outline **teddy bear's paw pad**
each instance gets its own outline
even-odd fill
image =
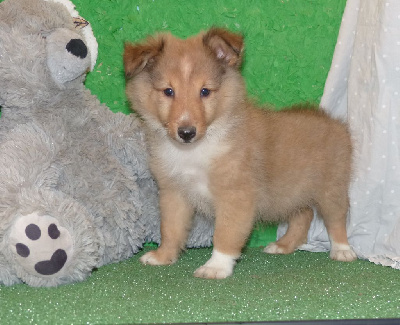
[[[53,254],[50,260],[44,261],[39,262],[35,264],[35,270],[39,273],[43,275],[51,275],[56,273],[60,271],[65,264],[67,260],[67,253],[62,249],[57,249]]]
[[[10,236],[11,249],[15,252],[18,263],[27,271],[32,274],[39,276],[48,276],[55,275],[63,269],[68,259],[72,254],[73,247],[71,235],[65,228],[60,226],[58,220],[53,217],[46,215],[41,215],[34,213],[32,214],[19,217],[12,229]]]

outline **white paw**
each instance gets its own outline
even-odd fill
[[[284,254],[284,252],[282,248],[278,246],[274,241],[273,243],[271,243],[264,248],[264,252],[270,254]]]
[[[140,262],[145,265],[155,265],[153,266],[160,265],[164,264],[157,260],[157,259],[155,256],[154,251],[151,251],[145,254],[140,258]]]
[[[214,250],[210,259],[202,266],[195,271],[194,274],[195,277],[210,279],[223,279],[228,277],[232,275],[234,266],[236,263],[236,258],[230,255],[225,254],[221,253],[216,250]]]
[[[159,249],[148,252],[148,253],[144,254],[140,259],[141,264],[157,266],[160,265],[168,265],[172,264],[176,262],[178,257],[169,253],[164,251],[160,251]]]
[[[230,268],[219,267],[215,267],[203,265],[194,272],[194,276],[199,278],[212,279],[224,279],[232,275],[233,271],[233,268],[229,269]]]
[[[340,244],[332,243],[332,246],[330,254],[330,258],[334,260],[341,261],[349,262],[353,261],[357,259],[357,256],[350,246],[345,244]]]

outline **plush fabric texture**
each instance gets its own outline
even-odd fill
[[[133,255],[148,241],[160,242],[157,188],[148,169],[141,125],[141,121],[132,114],[113,113],[85,88],[83,83],[86,73],[90,69],[97,47],[93,52],[81,29],[77,28],[66,6],[61,3],[39,0],[7,0],[0,3],[0,102],[2,115],[0,119],[0,283],[10,285],[21,281],[33,286],[52,286],[84,280],[96,268],[108,263],[120,261]],[[212,221],[197,217],[189,246],[210,246],[212,237]]]

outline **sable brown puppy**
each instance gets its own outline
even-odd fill
[[[160,189],[161,231],[162,241],[159,248],[144,255],[140,261],[146,264],[161,265],[174,263],[185,246],[193,214],[196,209],[215,218],[214,248],[210,261],[195,271],[195,276],[206,278],[224,278],[230,275],[256,219],[289,221],[288,231],[282,238],[266,247],[265,253],[288,254],[305,242],[313,214],[312,207],[316,208],[322,216],[331,240],[331,259],[350,262],[357,257],[348,244],[346,232],[346,220],[351,163],[351,142],[347,127],[318,110],[299,108],[278,112],[257,108],[247,99],[244,82],[240,70],[244,44],[242,36],[219,28],[215,28],[182,41],[169,34],[161,34],[137,44],[125,44],[124,63],[127,80],[127,95],[134,108],[145,120],[151,168]]]

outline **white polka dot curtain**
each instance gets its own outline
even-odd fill
[[[346,5],[330,71],[326,82],[321,104],[331,115],[348,122],[354,141],[354,174],[350,192],[350,205],[348,223],[349,242],[359,257],[380,264],[400,269],[400,113],[400,0],[348,0]],[[321,220],[315,217],[308,235],[308,243],[302,249],[314,251],[328,250],[330,246],[326,231]],[[284,233],[286,227],[282,224],[278,229],[278,238]]]

